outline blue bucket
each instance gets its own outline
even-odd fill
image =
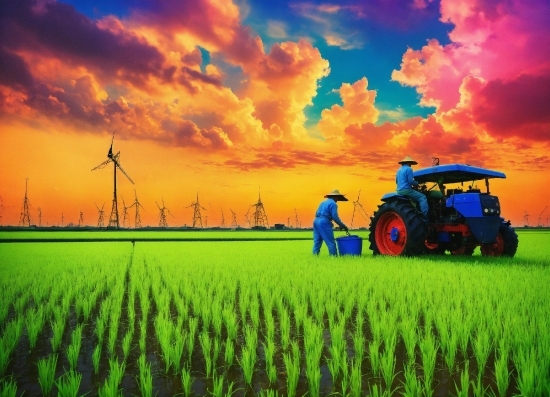
[[[342,236],[335,239],[337,244],[339,255],[362,255],[362,238],[356,235],[349,235],[347,236]]]

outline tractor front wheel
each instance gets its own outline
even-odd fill
[[[402,201],[391,201],[380,206],[378,210],[371,219],[369,240],[371,249],[374,255],[410,256],[419,255],[423,253],[425,249],[425,241],[427,233],[427,227],[423,220],[422,214],[421,216],[410,203]]]
[[[497,236],[496,242],[492,244],[485,244],[481,245],[481,252],[483,256],[504,256],[513,257],[517,251],[518,243],[518,237],[514,229],[508,225],[504,225],[500,227],[499,232]]]

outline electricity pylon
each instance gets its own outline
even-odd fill
[[[23,202],[23,206],[21,211],[19,223],[19,226],[31,226],[31,219],[29,210],[30,204],[30,202],[27,196],[28,178],[26,178],[26,185],[25,194]]]
[[[109,219],[109,223],[108,227],[112,227],[119,228],[119,221],[117,199],[117,184],[116,180],[117,168],[125,175],[132,184],[134,184],[134,182],[122,168],[119,161],[120,159],[120,151],[115,154],[113,152],[114,132],[113,135],[111,145],[107,155],[108,159],[99,165],[92,169],[92,171],[103,168],[107,165],[112,162],[114,171],[114,187],[112,207],[111,214]]]
[[[61,225],[63,228],[64,224],[64,213],[62,213],[61,218]]]
[[[134,188],[135,195],[135,199],[133,203],[128,208],[128,209],[131,208],[135,206],[135,223],[134,228],[140,228],[142,227],[139,210],[140,207],[144,209],[144,207],[139,203],[135,189]]]
[[[96,203],[95,205],[98,210],[98,213],[99,215],[97,227],[99,228],[104,227],[104,204],[103,204],[101,209],[100,210]]]
[[[528,219],[530,215],[525,211],[524,212],[524,225],[527,226],[529,225]]]
[[[232,219],[231,228],[237,228],[239,227],[237,221],[236,213],[230,208],[230,210],[232,214]]]
[[[299,222],[298,215],[296,209],[297,208],[293,208],[295,209],[295,228],[299,229],[300,227],[301,229],[301,223]]]
[[[80,211],[79,220],[78,227],[80,227],[84,226],[83,213],[84,212]]]
[[[38,227],[41,227],[41,224],[42,212],[40,207],[38,207]]]
[[[249,208],[249,212],[254,206],[254,211],[252,215],[253,221],[253,227],[269,227],[267,215],[265,209],[261,200],[260,194],[259,195],[258,201]],[[248,217],[248,213],[247,211],[246,218],[249,224],[252,223]]]
[[[123,202],[123,216],[122,214],[123,220],[123,227],[126,228],[126,223],[128,220],[128,209],[131,207],[127,207],[125,206],[125,202],[123,198],[124,197],[121,197]]]
[[[185,208],[191,208],[191,206],[194,210],[193,217],[193,223],[192,227],[194,228],[198,225],[201,225],[198,227],[202,228],[203,227],[202,222],[201,209],[205,210],[206,212],[206,209],[199,204],[198,194],[197,192],[196,202],[194,202],[190,205]]]
[[[353,206],[352,219],[350,225],[350,230],[353,226],[354,217],[356,210],[368,223],[369,221],[369,217],[361,203],[359,201],[361,190],[359,190],[358,196],[357,200],[353,202]]]
[[[4,208],[2,199],[1,198],[0,196],[0,225],[2,225],[2,216]]]
[[[165,207],[164,202],[162,197],[162,204],[163,204],[162,208],[156,203],[160,211],[159,216],[159,227],[165,228],[169,226],[168,225],[166,217],[166,213],[170,214],[173,218],[174,217],[171,213],[170,210]]]
[[[221,221],[220,226],[221,228],[225,228],[226,227],[225,220],[224,216],[223,209],[221,209]]]

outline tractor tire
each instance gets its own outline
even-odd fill
[[[513,227],[506,225],[502,225],[499,229],[496,242],[493,244],[485,244],[481,245],[481,250],[482,256],[496,256],[494,257],[502,256],[513,257],[517,251],[518,243],[518,237]]]
[[[450,250],[451,255],[458,256],[472,256],[475,249],[475,246],[466,246],[464,245],[459,248],[455,250]]]
[[[371,249],[374,255],[411,256],[415,256],[424,253],[425,249],[425,242],[427,234],[427,225],[424,223],[423,216],[415,210],[411,203],[403,201],[389,201],[380,206],[378,210],[371,219],[369,240]]]

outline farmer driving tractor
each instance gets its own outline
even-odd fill
[[[337,210],[337,201],[349,201],[346,197],[337,190],[334,190],[324,196],[326,199],[322,201],[317,210],[315,215],[315,219],[313,225],[313,237],[314,241],[313,250],[313,254],[318,255],[323,241],[327,244],[330,256],[338,256],[334,235],[332,222],[337,223],[341,230],[349,231],[347,227],[339,218]]]
[[[417,165],[418,163],[409,156],[407,156],[402,160],[397,163],[402,165],[396,174],[396,182],[397,186],[396,193],[402,195],[410,197],[418,203],[421,211],[426,219],[427,221],[428,209],[428,202],[426,196],[417,190],[412,188],[418,186],[418,181],[414,180],[411,165]]]

